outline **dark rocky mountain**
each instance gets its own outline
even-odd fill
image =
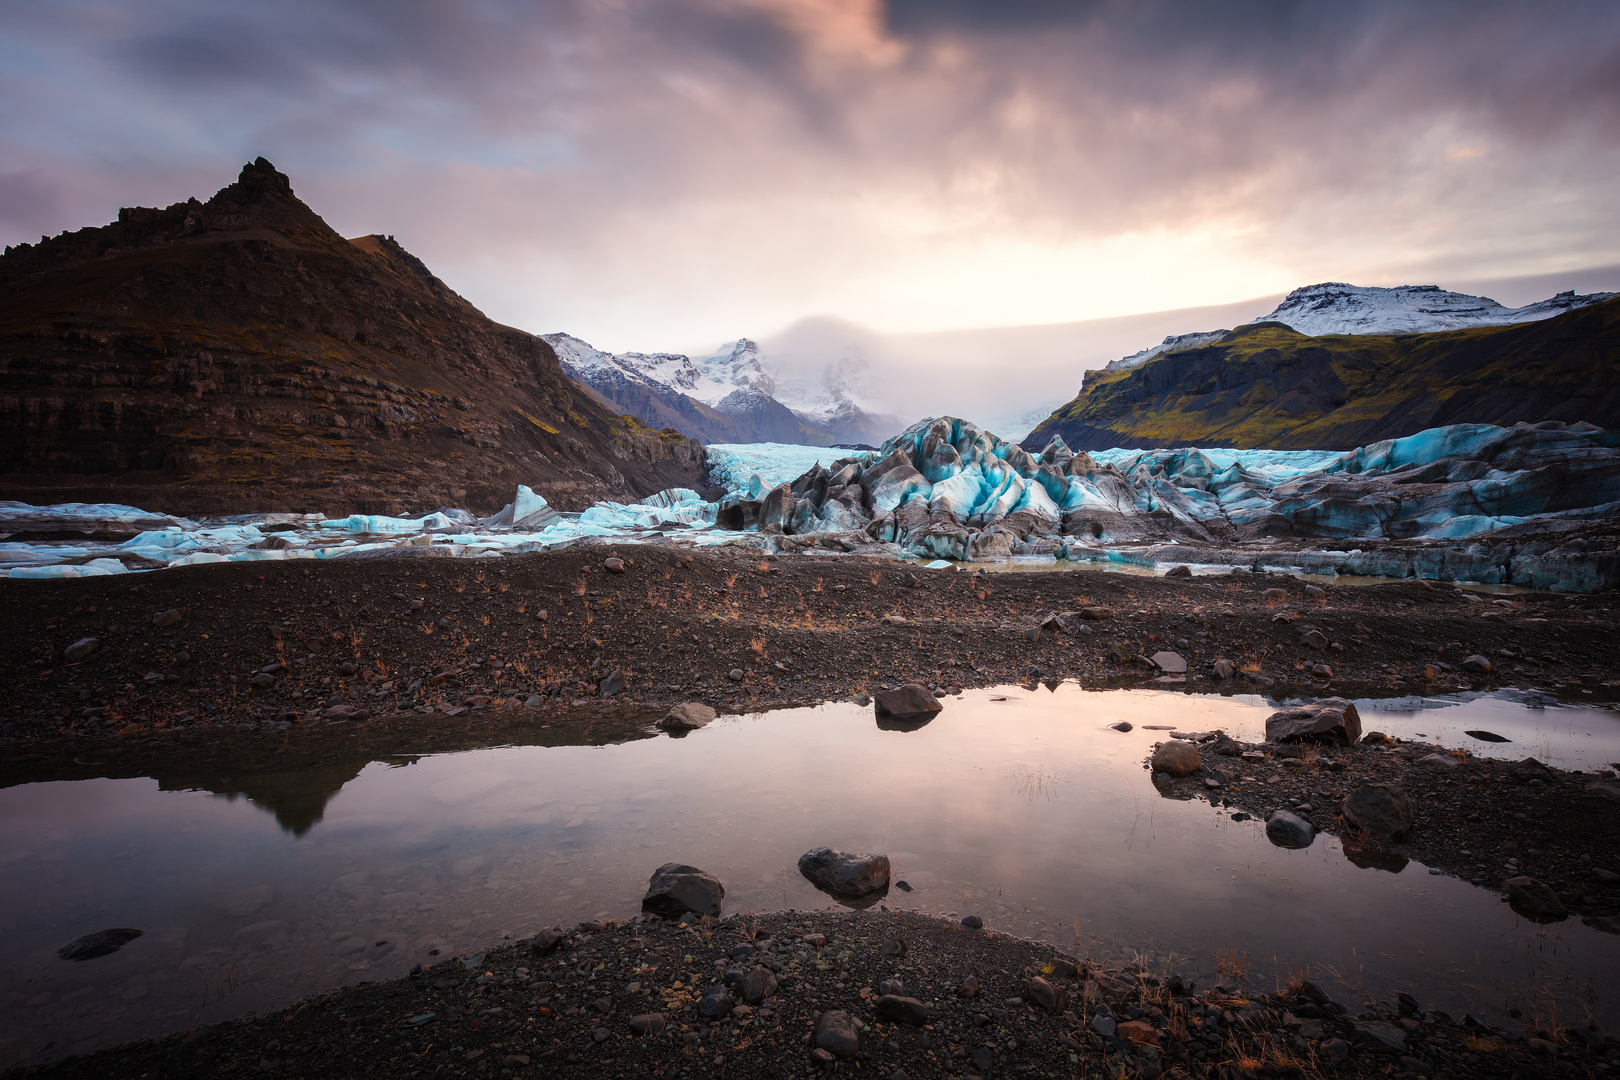
[[[702,445],[672,430],[657,431],[610,409],[564,376],[552,347],[536,336],[491,321],[386,235],[345,240],[294,195],[288,179],[261,157],[209,201],[120,210],[118,222],[8,249],[0,260],[0,497],[32,502],[111,501],[188,515],[273,510],[408,512],[455,504],[493,512],[524,482],[564,510],[699,482],[706,468]]]
[[[1072,450],[1198,446],[1208,447],[1348,449],[1445,425],[1482,422],[1501,426],[1549,421],[1620,427],[1620,300],[1608,300],[1540,321],[1433,333],[1304,335],[1277,321],[1241,326],[1206,344],[1165,352],[1125,370],[1087,372],[1081,393],[1037,426],[1020,445],[1037,452],[1056,434]]]

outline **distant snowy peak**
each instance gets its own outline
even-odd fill
[[[1335,282],[1295,288],[1273,312],[1255,321],[1281,322],[1304,335],[1429,333],[1476,327],[1516,324],[1547,319],[1580,308],[1620,297],[1620,293],[1576,294],[1571,290],[1520,308],[1509,308],[1489,298],[1453,292],[1434,286],[1365,287]],[[1166,337],[1162,343],[1105,365],[1106,372],[1133,368],[1163,353],[1212,344],[1230,331],[1218,330]]]
[[[1354,334],[1425,333],[1484,326],[1506,325],[1547,319],[1567,311],[1615,298],[1619,293],[1575,294],[1572,290],[1521,308],[1509,308],[1489,298],[1453,292],[1434,286],[1360,287],[1342,283],[1323,283],[1294,290],[1265,320],[1283,323],[1306,335]]]

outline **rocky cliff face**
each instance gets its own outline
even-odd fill
[[[1041,448],[1056,434],[1073,450],[1178,446],[1346,449],[1449,424],[1588,423],[1609,429],[1620,425],[1620,302],[1612,299],[1541,321],[1428,334],[1308,336],[1278,322],[1263,322],[1240,327],[1204,345],[1159,354],[1128,370],[1087,373],[1081,393],[1037,426],[1021,444],[1029,450]]]
[[[494,511],[524,482],[565,510],[699,481],[706,467],[702,445],[672,431],[656,431],[613,412],[567,379],[551,347],[538,337],[491,321],[387,236],[345,240],[295,197],[287,179],[261,157],[206,203],[194,199],[162,209],[126,208],[115,223],[9,249],[0,260],[0,497],[32,502],[117,501],[174,513],[213,514],[254,510],[408,512],[449,504]]]

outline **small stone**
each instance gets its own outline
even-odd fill
[[[733,668],[728,673],[728,678],[734,682],[741,682],[744,677],[744,673],[742,669],[738,668]]]
[[[699,1016],[709,1019],[722,1019],[730,1015],[735,1005],[735,1001],[723,987],[713,987],[703,995],[698,1004],[697,1009]]]
[[[1117,1024],[1115,1034],[1117,1038],[1124,1039],[1137,1046],[1159,1046],[1159,1041],[1157,1033],[1151,1024],[1141,1020],[1121,1022]]]
[[[811,1051],[811,1059],[817,1067],[828,1068],[835,1064],[837,1059],[832,1053],[821,1047],[818,1047]]]
[[[504,1068],[511,1069],[516,1069],[526,1067],[530,1062],[530,1056],[523,1054],[508,1054],[502,1058],[501,1063]]]
[[[258,689],[265,689],[275,684],[275,677],[267,673],[261,672],[254,675],[249,681],[250,685]]]
[[[980,987],[978,979],[974,976],[969,975],[963,978],[956,991],[958,997],[965,999],[977,998],[980,993]]]
[[[1178,565],[1167,570],[1163,576],[1167,578],[1189,578],[1193,576],[1189,566],[1183,565]]]
[[[619,669],[613,669],[598,685],[599,694],[603,697],[611,697],[623,691],[626,683],[624,673]]]
[[[879,997],[876,1003],[876,1014],[886,1022],[895,1022],[919,1027],[928,1022],[930,1017],[928,1009],[917,999],[900,995],[888,994]]]
[[[972,930],[977,930],[982,929],[983,925],[982,919],[978,916],[974,915],[969,915],[960,920],[962,926],[967,929]]]
[[[1226,659],[1217,659],[1213,665],[1213,671],[1217,678],[1223,680],[1230,679],[1236,672],[1236,667],[1232,662]]]
[[[530,946],[533,953],[540,955],[548,953],[555,949],[565,938],[564,932],[558,928],[548,928],[540,931],[530,941]]]
[[[1319,630],[1311,629],[1302,634],[1299,639],[1300,644],[1319,651],[1327,649],[1329,644],[1328,639]]]
[[[1041,977],[1035,977],[1028,980],[1024,992],[1024,998],[1036,1007],[1054,1015],[1060,1014],[1068,1009],[1068,997],[1066,989]]]
[[[1090,1025],[1091,1029],[1097,1033],[1106,1037],[1115,1037],[1117,1029],[1117,1023],[1112,1017],[1108,1016],[1097,1015],[1092,1018]]]
[[[182,614],[178,608],[158,612],[151,616],[151,622],[155,627],[162,628],[173,626],[182,621]]]
[[[1432,753],[1419,758],[1415,764],[1431,768],[1451,768],[1460,764],[1459,759],[1452,755],[1446,754]]]
[[[64,659],[70,663],[78,663],[87,658],[99,649],[101,645],[101,639],[97,637],[87,637],[78,640],[65,648],[63,653]]]
[[[1491,669],[1491,661],[1482,655],[1474,654],[1465,658],[1460,665],[1464,671],[1476,674],[1488,674]]]
[[[1156,773],[1167,773],[1173,777],[1183,777],[1198,772],[1203,766],[1197,750],[1188,743],[1178,740],[1171,740],[1160,744],[1154,750],[1151,761],[1151,770]]]
[[[1179,653],[1168,651],[1161,651],[1154,654],[1150,659],[1157,668],[1166,674],[1184,674],[1187,670],[1187,662]]]
[[[356,674],[358,670],[357,666],[352,662],[346,661],[339,664],[335,672],[341,676],[352,676]]]
[[[1120,732],[1129,732],[1133,730],[1133,725],[1127,721],[1122,721],[1109,725],[1111,729]]]
[[[762,965],[757,965],[744,976],[740,985],[741,994],[745,1003],[752,1006],[759,1006],[768,999],[775,996],[778,990],[778,980],[773,972]]]
[[[1508,738],[1489,731],[1481,730],[1468,730],[1463,733],[1480,741],[1496,743],[1506,743],[1512,741]]]
[[[905,992],[903,982],[898,979],[884,979],[879,982],[877,989],[880,996],[903,996]]]
[[[1314,599],[1319,599],[1324,598],[1326,594],[1324,589],[1316,585],[1308,584],[1305,588],[1306,595]]]
[[[613,574],[622,574],[626,572],[626,565],[624,561],[617,557],[611,557],[603,561],[603,568]]]
[[[1333,677],[1333,670],[1330,665],[1323,663],[1319,663],[1312,666],[1311,671],[1312,675],[1318,678],[1329,679]]]
[[[860,1046],[859,1024],[851,1014],[842,1010],[829,1010],[822,1013],[814,1028],[814,1042],[817,1049],[839,1058],[850,1058],[859,1052]]]

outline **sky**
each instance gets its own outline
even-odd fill
[[[340,0],[0,1],[0,242],[13,243],[113,219],[120,205],[161,205],[214,192],[259,154],[289,175],[298,194],[344,234],[390,233],[490,316],[536,332],[567,331],[607,349],[699,351],[738,335],[767,336],[809,316],[830,316],[889,334],[1104,319],[1268,296],[1319,281],[1445,284],[1531,276],[1588,291],[1592,268],[1620,265],[1620,5],[1610,0],[1229,0]]]

